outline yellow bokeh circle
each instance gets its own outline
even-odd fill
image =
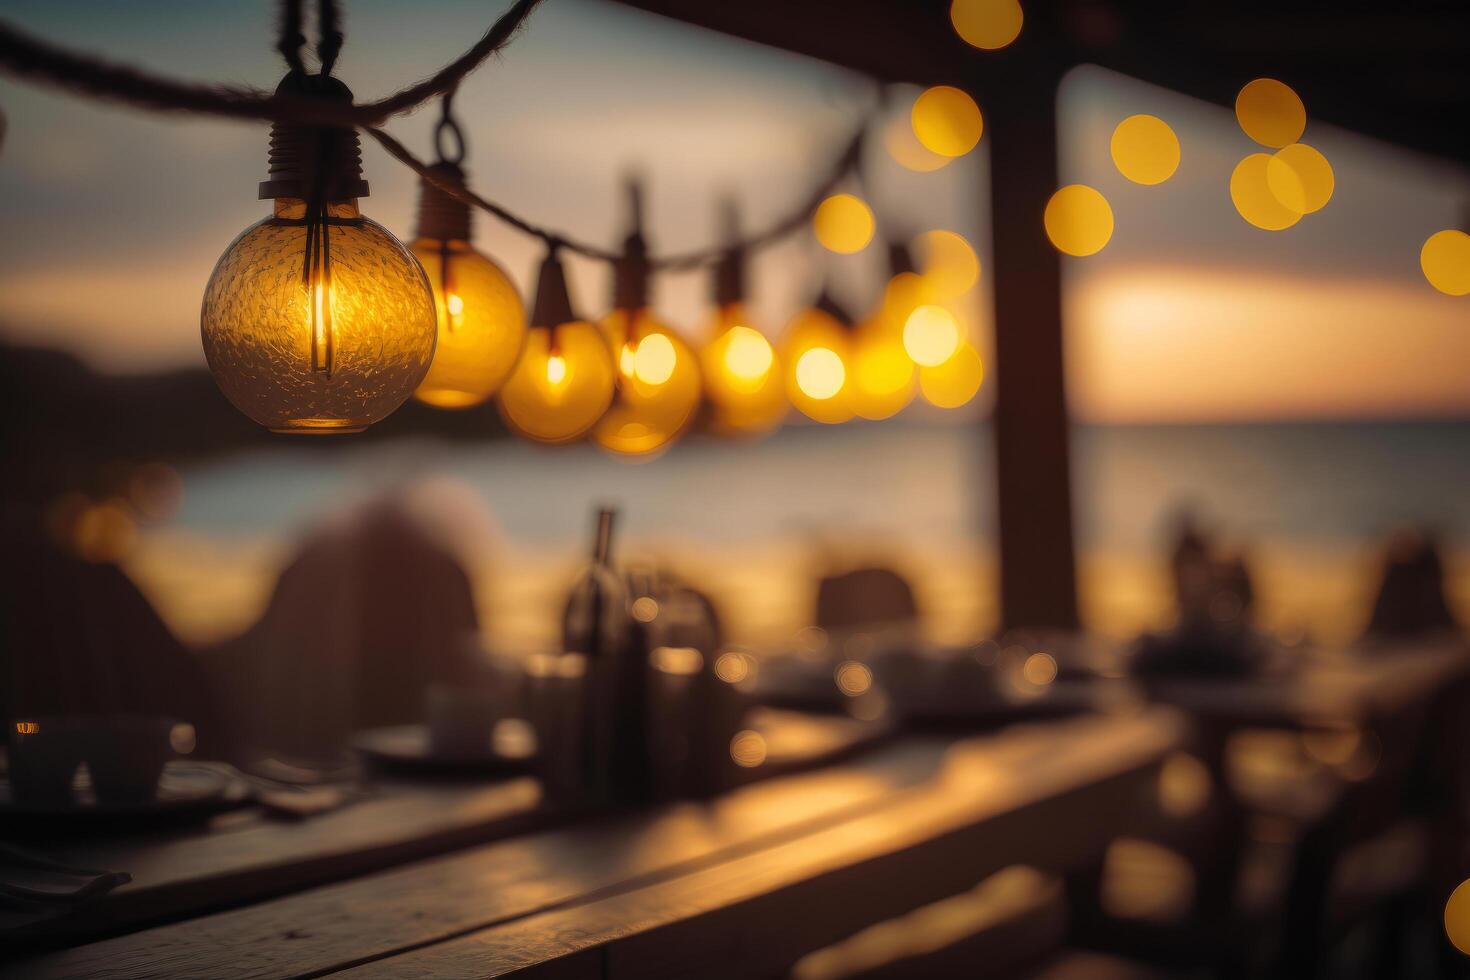
[[[832,251],[841,254],[851,254],[860,251],[868,245],[874,235],[875,223],[873,213],[866,203],[854,195],[841,193],[827,197],[819,206],[813,218],[814,233],[821,244]]]
[[[1302,212],[1288,207],[1272,191],[1268,181],[1268,167],[1272,157],[1265,153],[1254,153],[1241,160],[1232,174],[1230,184],[1231,199],[1240,215],[1253,226],[1270,231],[1284,230],[1296,224],[1302,216]]]
[[[976,146],[983,132],[983,118],[978,106],[966,92],[950,86],[935,86],[926,90],[916,99],[911,111],[911,123],[915,135],[923,147],[936,154],[950,158],[963,156]]]
[[[1293,143],[1279,150],[1271,156],[1267,166],[1267,184],[1273,195],[1288,208],[1303,214],[1317,212],[1329,202],[1335,188],[1335,177],[1330,163],[1318,150],[1304,143]]]
[[[919,373],[920,390],[925,400],[938,407],[947,409],[960,407],[970,401],[980,389],[984,378],[984,370],[982,360],[977,350],[968,343],[963,343],[948,360],[937,366],[920,368]]]
[[[1112,159],[1120,173],[1129,180],[1142,185],[1155,185],[1163,182],[1173,175],[1180,162],[1180,146],[1177,136],[1167,123],[1155,116],[1138,113],[1121,121],[1113,132],[1110,147]]]
[[[949,164],[953,158],[936,153],[924,146],[918,139],[908,118],[896,116],[884,127],[883,142],[890,156],[905,169],[920,173],[934,172]]]
[[[1024,20],[1023,11],[1018,0],[953,0],[950,13],[952,23],[959,36],[970,45],[981,49],[994,50],[1007,46],[1019,36]]]
[[[952,231],[937,229],[923,233],[914,242],[919,258],[928,295],[941,299],[959,297],[977,284],[980,273],[980,262],[975,250],[964,237]]]
[[[813,307],[798,313],[787,328],[779,361],[783,367],[788,397],[792,405],[812,419],[829,424],[845,422],[853,417],[854,407],[851,402],[849,361],[851,349],[851,328],[824,310]]]
[[[1464,881],[1455,888],[1447,902],[1444,912],[1444,925],[1446,934],[1451,942],[1460,952],[1470,955],[1470,881]]]
[[[1470,234],[1455,229],[1448,229],[1432,234],[1421,249],[1420,264],[1425,277],[1435,289],[1452,296],[1462,296],[1470,294]]]
[[[1096,189],[1086,185],[1076,184],[1063,187],[1052,196],[1045,209],[1044,223],[1047,236],[1057,249],[1067,254],[1080,257],[1093,255],[1106,246],[1114,231],[1114,220],[1111,208],[1105,197]]]
[[[1267,78],[1259,78],[1245,85],[1238,94],[1235,105],[1237,119],[1242,129],[1250,138],[1263,145],[1275,148],[1285,147],[1298,141],[1305,130],[1306,116],[1304,105],[1293,89],[1278,80]]]
[[[952,356],[963,339],[961,330],[953,314],[942,306],[927,304],[917,307],[907,318],[903,331],[903,347],[915,364],[922,366],[937,366]]]
[[[870,323],[858,332],[851,351],[850,391],[853,407],[857,415],[870,420],[879,420],[891,417],[904,408],[912,399],[916,387],[915,366],[899,340],[877,323]]]

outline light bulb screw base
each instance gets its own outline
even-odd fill
[[[443,241],[470,241],[472,226],[472,211],[470,206],[427,178],[420,178],[416,236],[422,238]],[[466,184],[463,169],[451,162],[442,161],[431,166],[430,171],[442,181],[462,188]]]
[[[563,265],[559,256],[560,241],[548,241],[548,251],[540,267],[530,322],[532,326],[553,329],[562,324],[577,320],[570,297]]]
[[[649,303],[649,280],[652,270],[644,231],[642,183],[635,177],[628,177],[625,187],[629,204],[629,231],[624,240],[622,255],[615,265],[613,283],[613,308],[631,311],[645,308]]]
[[[345,201],[368,196],[370,188],[362,175],[360,137],[353,128],[276,123],[271,128],[268,179],[258,185],[258,199],[289,198],[330,202]],[[334,77],[294,72],[288,73],[276,89],[276,94],[351,104],[353,97],[347,86]]]
[[[725,239],[730,244],[727,250],[714,265],[712,297],[716,306],[723,307],[743,302],[746,295],[746,282],[745,271],[746,255],[744,249],[738,244],[740,231],[737,207],[732,199],[726,198],[721,202],[720,221]]]

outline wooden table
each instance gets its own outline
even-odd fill
[[[298,821],[277,819],[254,808],[223,813],[200,825],[139,834],[21,839],[17,842],[70,866],[127,871],[134,880],[63,918],[0,917],[0,949],[89,939],[158,922],[244,904],[563,822],[572,816],[548,805],[536,780],[526,775],[494,781],[415,780],[388,775],[371,780],[363,797],[339,810]],[[886,723],[758,709],[746,721],[764,737],[768,753],[761,767],[740,771],[743,782],[800,770],[837,760],[890,734]]]
[[[0,977],[293,976],[504,976],[570,977],[747,976],[784,969],[800,955],[882,919],[970,887],[991,871],[1018,862],[1065,870],[1095,862],[1140,806],[1152,805],[1157,768],[1183,741],[1183,725],[1172,711],[1152,709],[1143,713],[1038,724],[959,742],[937,737],[908,737],[836,766],[748,785],[709,803],[682,803],[500,840],[345,881],[11,963],[0,969]]]
[[[1364,724],[1433,697],[1442,687],[1470,670],[1470,649],[1460,643],[1414,649],[1344,652],[1313,658],[1292,671],[1243,678],[1157,679],[1148,686],[1151,698],[1182,708],[1196,718],[1227,726],[1298,729]]]

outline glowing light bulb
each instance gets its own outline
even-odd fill
[[[848,388],[849,372],[847,366],[851,343],[850,328],[829,309],[813,307],[797,315],[788,328],[785,340],[784,360],[787,366],[787,392],[792,404],[811,419],[828,424],[844,422],[852,418],[855,412]]]
[[[797,383],[801,391],[812,399],[824,400],[833,399],[842,389],[846,380],[846,370],[842,357],[830,348],[814,347],[803,352],[797,359],[796,370]]]
[[[423,265],[435,294],[437,317],[437,346],[429,371],[415,393],[417,399],[436,408],[459,409],[481,404],[492,396],[508,378],[520,354],[526,333],[525,311],[516,288],[502,268],[462,240],[440,240],[419,237],[410,248]]]
[[[480,404],[493,395],[508,378],[520,354],[526,331],[525,311],[516,288],[503,268],[471,246],[471,208],[435,182],[425,179],[420,182],[418,235],[411,247],[427,273],[434,294],[438,327],[436,351],[429,372],[415,393],[417,399],[436,408],[461,409]],[[442,161],[431,168],[438,180],[462,187],[466,177],[458,165]]]
[[[593,431],[593,440],[615,454],[642,455],[666,448],[687,428],[698,408],[702,388],[698,360],[687,344],[643,307],[631,315],[625,310],[615,310],[602,322],[609,344],[619,350],[619,376],[615,400]]]
[[[899,412],[912,400],[916,386],[916,373],[914,363],[906,353],[903,343],[884,326],[881,315],[863,326],[856,333],[851,356],[851,399],[856,414],[863,418],[877,420],[888,418]]]
[[[951,357],[937,366],[920,368],[919,373],[920,390],[926,400],[937,407],[948,409],[957,408],[967,403],[978,393],[984,378],[983,362],[977,350],[966,341],[961,344]]]
[[[274,200],[273,214],[244,231],[221,256],[206,287],[201,312],[201,337],[207,362],[222,392],[243,413],[274,431],[310,433],[357,432],[389,414],[406,400],[428,372],[436,341],[435,301],[421,265],[390,232],[360,214],[357,199],[366,195],[354,131],[279,125],[272,129],[271,179],[260,185],[260,198]],[[351,93],[337,79],[291,73],[277,90],[291,95],[351,102]]]
[[[513,430],[538,442],[557,444],[574,441],[592,429],[612,401],[617,367],[600,328],[575,316],[567,291],[564,270],[554,249],[542,263],[531,322],[519,360],[500,390],[497,401],[502,417]]]
[[[201,334],[207,362],[222,392],[242,412],[274,431],[296,433],[356,432],[388,415],[411,395],[428,371],[435,347],[435,304],[423,272],[408,250],[383,227],[361,216],[354,201],[330,205],[325,259],[302,281],[307,242],[306,204],[298,199],[280,199],[272,216],[246,230],[220,258],[206,288],[201,315]]]
[[[765,335],[750,325],[743,304],[735,301],[719,307],[712,337],[701,353],[705,387],[712,409],[711,427],[716,431],[728,434],[755,434],[769,431],[779,424],[788,407],[775,349]]]
[[[774,352],[769,342],[759,333],[748,327],[736,326],[730,330],[731,335],[725,345],[722,363],[734,381],[742,388],[751,388],[769,375],[774,362]]]
[[[922,366],[937,366],[949,358],[957,349],[962,338],[958,324],[953,314],[943,307],[931,304],[918,307],[906,320],[903,332],[903,347],[915,364]]]

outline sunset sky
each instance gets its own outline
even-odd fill
[[[1284,233],[1257,231],[1235,214],[1226,187],[1235,162],[1254,149],[1228,111],[1092,68],[1071,75],[1060,99],[1064,181],[1092,183],[1112,201],[1118,230],[1102,254],[1065,263],[1069,372],[1074,413],[1087,420],[1170,420],[1470,413],[1470,301],[1433,292],[1418,271],[1418,249],[1429,233],[1470,220],[1470,176],[1465,171],[1309,121],[1305,140],[1325,152],[1336,170],[1337,192],[1327,208]],[[543,7],[504,56],[467,80],[457,104],[471,139],[470,169],[476,189],[534,220],[609,244],[620,236],[622,176],[633,169],[648,177],[651,237],[657,250],[703,245],[714,235],[716,197],[733,190],[752,224],[781,213],[804,195],[875,94],[868,81],[828,65],[754,46],[597,0],[558,0]],[[71,350],[101,369],[131,371],[203,364],[198,334],[198,299],[215,260],[238,232],[268,212],[254,191],[265,170],[265,131],[258,125],[141,114],[0,81],[0,106],[11,122],[0,165],[0,333],[9,339]],[[122,4],[79,0],[10,0],[3,16],[40,34],[180,77],[273,86],[282,71],[272,46],[272,4],[219,1]],[[382,95],[452,59],[483,29],[494,7],[477,0],[434,0],[420,5],[358,0],[348,5],[348,41],[337,72],[363,99]],[[869,149],[868,187],[884,227],[895,238],[948,227],[971,239],[990,268],[983,151],[933,174],[912,174],[893,164],[876,138]],[[882,274],[881,248],[844,258],[825,256],[804,232],[758,257],[752,273],[757,305],[771,334],[829,273],[854,309],[873,303]],[[1138,111],[1157,114],[1174,126],[1184,149],[1179,173],[1161,187],[1132,186],[1110,164],[1107,141],[1115,123]],[[415,177],[367,145],[368,214],[409,238]],[[693,337],[706,329],[706,277],[685,275],[658,282],[656,304]],[[479,221],[478,243],[526,286],[540,247],[487,216]],[[592,313],[605,306],[606,270],[580,263],[573,268],[575,298]],[[391,122],[388,129],[425,156],[436,109]],[[982,275],[971,329],[988,349],[988,283]]]

